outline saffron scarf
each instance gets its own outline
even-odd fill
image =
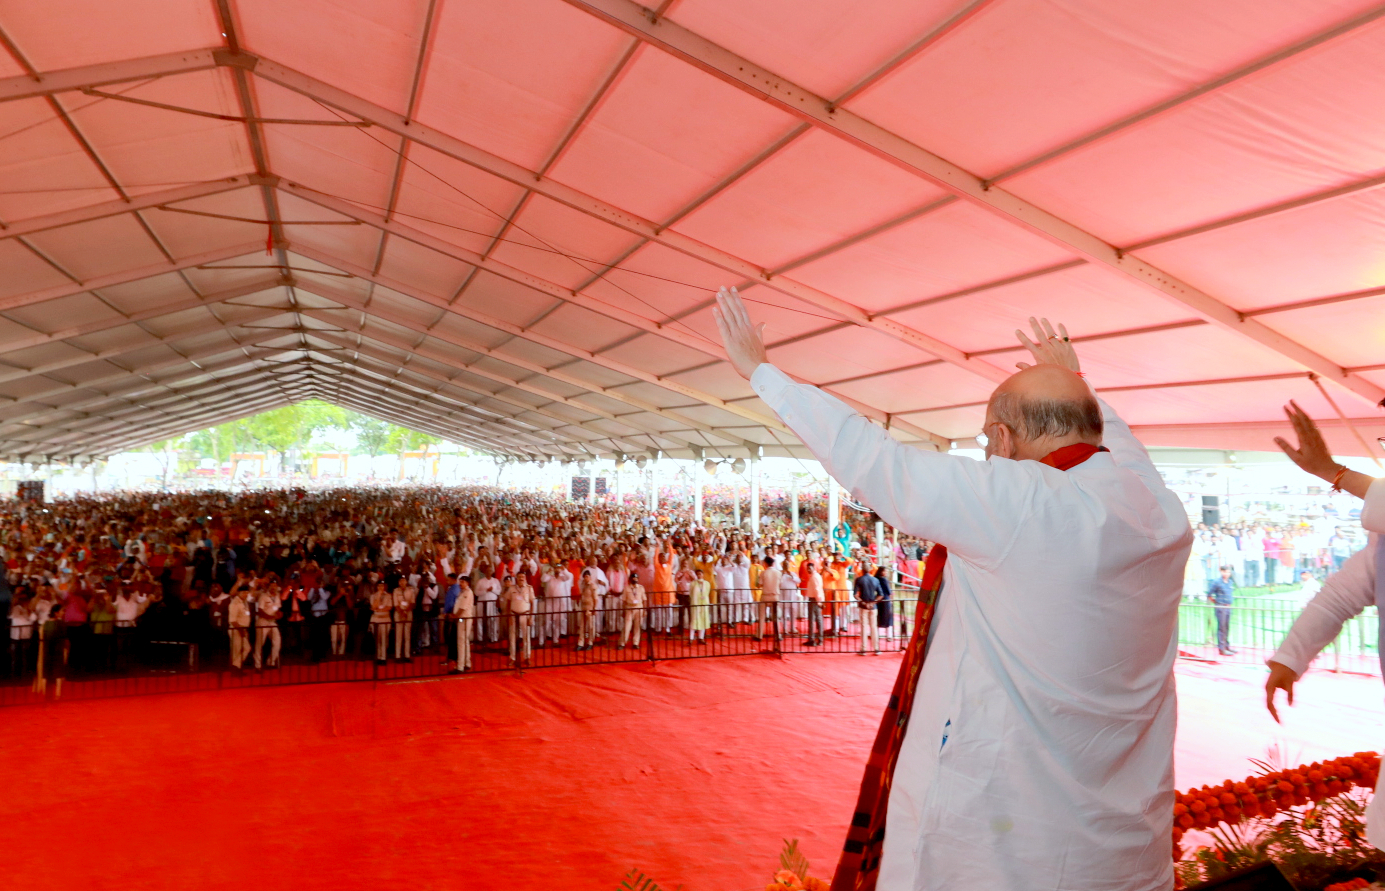
[[[853,817],[831,886],[831,891],[875,891],[883,847],[888,801],[895,769],[907,728],[924,659],[928,637],[936,610],[947,554],[946,547],[936,543],[928,553],[921,579],[914,633],[906,650],[866,766]],[[1040,462],[1064,471],[1076,467],[1104,448],[1078,442],[1056,450],[1043,458]]]

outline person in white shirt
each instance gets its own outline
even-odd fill
[[[539,624],[539,646],[543,645],[545,636],[556,643],[564,636],[570,633],[569,624],[571,612],[573,575],[562,562],[545,566],[541,576],[541,582],[543,586],[543,614]]]
[[[641,639],[641,628],[647,605],[647,600],[644,587],[636,577],[632,577],[628,581],[622,596],[622,627],[620,648],[625,648],[630,641],[633,628],[633,646],[639,650]]]
[[[459,591],[453,606],[451,617],[457,624],[457,658],[455,664],[454,673],[472,669],[471,647],[475,612],[475,596],[467,579],[463,577],[457,579]]]
[[[256,669],[261,669],[264,645],[268,641],[272,647],[268,663],[271,668],[278,668],[282,643],[281,633],[277,623],[282,614],[283,605],[279,585],[270,583],[256,601],[256,640],[253,652],[253,658]]]
[[[716,592],[717,604],[714,621],[720,625],[729,625],[734,622],[735,596],[734,590],[735,578],[735,571],[729,554],[723,552],[713,570]]]
[[[579,621],[577,650],[580,651],[593,648],[598,641],[597,612],[601,600],[595,582],[591,574],[584,569],[579,580],[579,595],[578,599]]]
[[[387,663],[389,653],[390,631],[394,598],[383,581],[377,580],[369,601],[371,612],[371,626],[375,643],[375,661],[378,666]]]
[[[238,670],[242,669],[245,656],[250,652],[250,628],[252,620],[252,608],[249,598],[249,589],[238,580],[228,605],[228,632],[232,667]]]
[[[477,642],[494,643],[499,640],[498,602],[502,584],[483,566],[478,571],[480,578],[474,588],[477,607],[476,638]]]
[[[756,640],[763,639],[767,621],[771,624],[777,640],[779,636],[777,610],[782,572],[776,568],[773,557],[764,557],[763,561],[764,567],[760,573],[761,598],[755,605],[757,620]]]
[[[781,629],[780,634],[796,632],[799,622],[806,616],[798,578],[794,572],[783,570],[780,565],[781,573],[779,588],[779,604]]]
[[[414,586],[401,579],[392,595],[395,648],[395,657],[405,663],[412,663],[412,632],[414,609],[419,590]]]
[[[728,620],[730,624],[734,625],[743,623],[747,624],[753,621],[753,599],[750,581],[750,559],[738,546],[731,558],[732,584],[731,592],[732,598],[731,616]]]
[[[525,664],[529,663],[531,656],[532,625],[534,605],[534,593],[525,576],[520,575],[515,582],[507,588],[505,611],[509,619],[508,624],[509,653],[512,664],[518,666],[521,661]]]
[[[942,543],[948,556],[932,631],[906,656],[901,683],[917,679],[912,697],[887,704],[880,756],[896,763],[887,793],[880,795],[880,778],[864,783],[834,884],[872,881],[884,891],[1168,891],[1174,879],[1169,847],[1173,826],[1173,745],[1177,711],[1173,673],[1183,572],[1192,537],[1183,503],[1165,485],[1143,447],[1083,378],[1066,332],[1032,321],[1039,343],[1022,342],[1036,360],[998,386],[986,405],[986,461],[907,446],[833,396],[794,380],[770,364],[762,337],[735,291],[722,291],[715,316],[732,365],[843,487],[904,534]]]
[[[21,596],[15,598],[11,604],[8,614],[10,624],[11,656],[12,674],[17,677],[23,675],[27,668],[28,656],[34,636],[34,627],[37,615],[31,606],[28,597]]]

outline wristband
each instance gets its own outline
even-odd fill
[[[1340,483],[1344,475],[1348,472],[1348,468],[1339,464],[1338,469],[1332,480],[1331,490],[1334,494],[1342,491]]]

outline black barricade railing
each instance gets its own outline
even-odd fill
[[[233,628],[205,626],[188,641],[164,628],[119,627],[95,634],[90,627],[32,627],[29,636],[11,640],[0,673],[0,706],[45,701],[288,684],[437,677],[453,673],[774,653],[867,653],[900,651],[907,643],[917,606],[912,589],[885,603],[865,610],[845,591],[828,591],[826,601],[816,604],[801,596],[767,602],[755,590],[714,591],[710,603],[693,603],[686,593],[651,591],[644,606],[624,606],[616,596],[603,597],[598,607],[584,610],[576,598],[537,598],[529,614],[504,614],[495,601],[478,601],[474,616],[416,615],[410,618],[360,613],[341,621],[330,615]]]

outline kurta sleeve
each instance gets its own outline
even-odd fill
[[[1385,479],[1377,478],[1369,486],[1365,496],[1360,520],[1361,524],[1368,532],[1385,533]]]
[[[996,457],[985,462],[906,446],[842,402],[814,386],[798,384],[768,362],[759,366],[750,380],[755,392],[794,432],[835,479],[891,525],[907,533],[945,544],[950,552],[977,564],[990,564],[1004,557],[1030,513],[1044,467],[1036,462],[1018,462]]]
[[[1129,470],[1144,478],[1159,481],[1162,487],[1162,480],[1146,449],[1133,434],[1129,427],[1107,403],[1098,397],[1104,424],[1102,444],[1110,451],[1116,465]]]
[[[1339,571],[1328,578],[1320,591],[1299,615],[1282,644],[1269,660],[1286,666],[1301,676],[1315,657],[1336,638],[1345,622],[1375,602],[1375,563],[1374,558],[1376,539],[1373,535],[1369,546],[1348,559]]]

